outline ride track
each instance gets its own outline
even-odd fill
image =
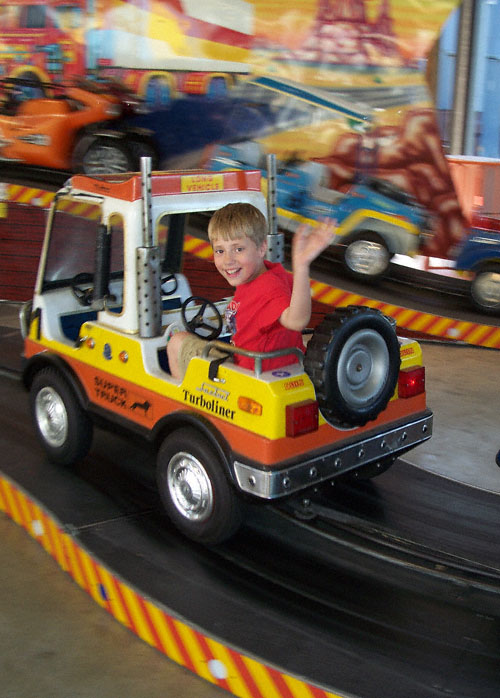
[[[335,484],[279,507],[248,505],[247,524],[235,540],[209,549],[189,542],[176,533],[162,512],[154,484],[154,456],[140,443],[98,430],[91,454],[77,470],[62,470],[48,463],[38,447],[29,419],[28,399],[19,382],[21,340],[17,331],[4,327],[0,329],[0,381],[3,460],[0,475],[0,508],[32,535],[100,606],[167,656],[237,696],[301,698],[336,696],[427,698],[438,696],[493,698],[499,691],[500,544],[491,534],[497,522],[498,496],[431,475],[401,460],[373,482]],[[193,237],[187,245],[199,246],[198,256],[186,255],[202,273],[211,265],[205,243]],[[379,290],[389,294],[393,280]]]

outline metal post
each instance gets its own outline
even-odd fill
[[[140,161],[141,169],[141,185],[143,212],[143,245],[150,248],[153,244],[152,207],[152,185],[151,172],[152,166],[150,157],[141,157]]]
[[[143,236],[143,247],[137,248],[136,253],[137,295],[139,328],[140,337],[151,337],[158,336],[161,332],[162,311],[160,281],[160,252],[159,247],[154,245],[152,214],[152,195],[151,158],[141,157],[141,177]]]
[[[284,237],[283,233],[278,233],[277,210],[276,177],[276,158],[275,154],[268,154],[266,159],[267,169],[267,204],[269,232],[267,238],[268,246],[267,259],[272,262],[284,262]]]
[[[477,0],[463,0],[460,11],[460,19],[455,72],[455,81],[453,111],[451,123],[450,144],[450,154],[458,155],[465,152],[467,139],[466,134],[469,130],[474,128],[473,124],[467,124],[468,107],[472,93],[471,76],[471,70],[473,53],[474,23],[474,18]]]

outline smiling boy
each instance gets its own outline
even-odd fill
[[[311,297],[309,279],[310,263],[331,243],[335,228],[327,221],[314,229],[307,226],[301,226],[294,235],[292,247],[292,262],[293,276],[287,273],[281,264],[268,262],[265,258],[267,250],[267,221],[261,212],[251,204],[237,203],[227,205],[215,212],[209,223],[208,235],[213,248],[215,267],[235,290],[234,296],[227,306],[225,317],[234,345],[242,349],[263,352],[296,347],[304,351],[301,331],[308,325],[311,313]],[[171,374],[176,379],[182,378],[190,358],[203,352],[205,341],[186,332],[179,332],[172,337],[167,346]],[[296,357],[288,355],[262,361],[262,370],[272,370],[297,361]],[[254,359],[235,353],[233,362],[243,367],[253,369]]]

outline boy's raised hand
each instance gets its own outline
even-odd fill
[[[300,265],[310,265],[314,259],[332,243],[335,235],[336,227],[336,221],[332,219],[325,219],[316,228],[305,224],[299,226],[293,237],[292,246],[292,261],[294,268]]]

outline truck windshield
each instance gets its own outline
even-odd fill
[[[97,204],[69,198],[61,198],[57,202],[53,217],[49,243],[45,265],[42,289],[43,291],[68,285],[79,274],[93,276],[95,267],[96,243],[99,224],[103,221],[101,207]],[[114,216],[110,219],[108,229],[112,236],[111,273],[114,278],[123,275],[123,226],[120,216]]]

